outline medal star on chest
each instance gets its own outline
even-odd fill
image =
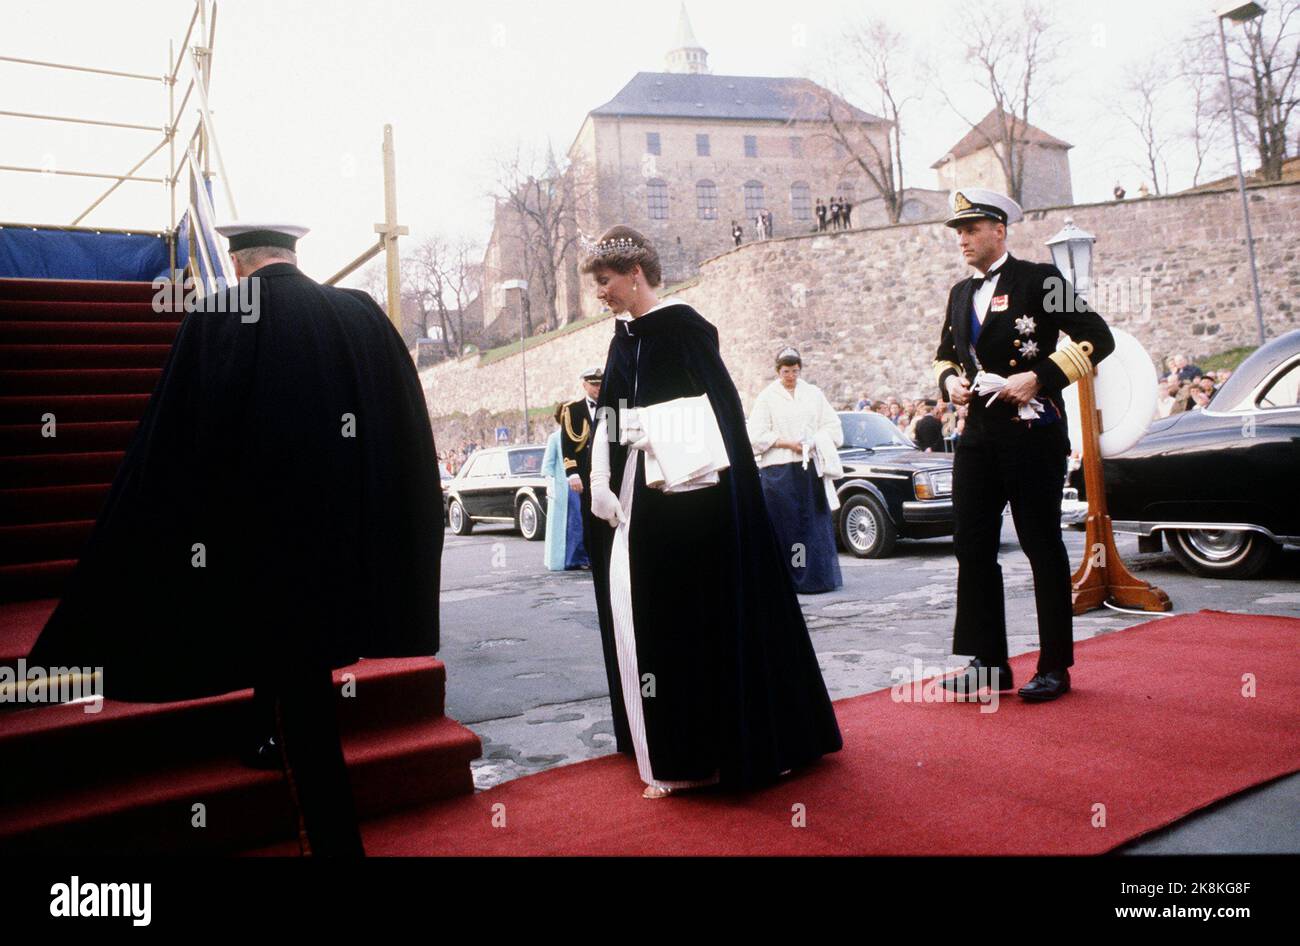
[[[1026,359],[1034,359],[1038,354],[1039,349],[1037,344],[1034,340],[1029,340],[1020,348],[1021,356]]]
[[[1036,323],[1033,317],[1025,315],[1015,319],[1015,325],[1019,335],[1026,336],[1033,334],[1036,329]]]

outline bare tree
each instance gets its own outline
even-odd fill
[[[1203,32],[1189,37],[1182,46],[1177,73],[1179,82],[1191,96],[1191,119],[1184,133],[1185,140],[1192,146],[1194,159],[1192,178],[1193,188],[1199,184],[1211,152],[1222,144],[1222,135],[1227,119],[1226,98],[1223,88],[1218,38],[1210,33]]]
[[[455,306],[455,335],[458,355],[463,353],[466,340],[465,313],[473,301],[482,292],[482,247],[470,240],[462,238],[451,245],[445,276],[446,287]]]
[[[1281,181],[1283,164],[1289,155],[1288,130],[1292,114],[1298,102],[1297,78],[1300,65],[1300,0],[1277,0],[1265,14],[1231,31],[1229,42],[1230,71],[1234,104],[1247,128],[1253,128],[1254,143],[1259,157],[1261,177],[1267,181]]]
[[[518,152],[499,167],[496,197],[519,230],[519,259],[516,267],[532,285],[536,283],[546,325],[550,330],[559,327],[559,317],[556,299],[560,273],[566,257],[575,251],[578,235],[576,221],[595,191],[586,168],[575,166],[561,168],[549,146],[545,165],[538,169],[536,160],[522,158]],[[531,320],[525,314],[527,334],[532,334]]]
[[[1150,177],[1155,195],[1167,193],[1169,189],[1169,173],[1166,153],[1175,135],[1165,127],[1164,118],[1169,111],[1165,96],[1173,77],[1167,64],[1157,59],[1148,59],[1131,66],[1125,71],[1121,95],[1115,108],[1136,131],[1143,145],[1143,169]]]
[[[823,123],[824,131],[810,137],[825,137],[834,143],[847,157],[840,173],[854,166],[861,170],[880,196],[890,223],[900,222],[905,192],[902,156],[903,127],[902,114],[904,107],[917,97],[909,91],[902,64],[909,59],[903,36],[892,30],[884,20],[875,18],[848,25],[841,49],[831,56],[831,68],[837,75],[806,87],[805,100],[796,107],[792,122],[811,121]],[[870,116],[870,121],[847,101],[846,90],[851,84],[874,98],[879,117]]]
[[[991,148],[1003,171],[1009,196],[1021,203],[1023,196],[1025,152],[1029,145],[1030,114],[1046,87],[1051,87],[1050,71],[1060,46],[1057,30],[1046,5],[1035,0],[1025,0],[1017,10],[1002,4],[984,3],[970,7],[957,34],[964,38],[966,59],[973,79],[993,101],[992,122],[973,121],[956,106],[941,82],[937,86],[950,107]]]
[[[403,261],[402,269],[404,298],[413,299],[420,313],[421,337],[428,338],[428,323],[431,314],[436,314],[440,325],[444,351],[448,357],[459,353],[459,344],[454,344],[445,298],[446,283],[445,276],[447,249],[446,243],[441,237],[431,236],[421,241]]]
[[[384,311],[388,312],[387,293],[387,278],[384,260],[382,258],[372,262],[362,269],[358,281],[360,288],[372,296]]]

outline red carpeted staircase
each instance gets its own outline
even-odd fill
[[[0,601],[57,596],[76,560],[162,368],[179,324],[180,313],[154,313],[151,302],[156,292],[149,283],[130,283],[0,279]],[[49,414],[54,418],[53,436],[46,436]]]
[[[154,313],[151,284],[0,279],[0,666],[14,667],[35,641],[79,555],[159,375],[179,324],[180,313]],[[0,702],[0,753],[6,776],[0,780],[0,850],[12,851],[232,851],[297,836],[282,775],[240,767],[237,755],[248,735],[249,692],[192,702],[160,705],[105,703],[100,713],[87,714],[82,706],[20,706]],[[352,668],[356,694],[339,702],[344,745],[360,816],[366,817],[473,791],[469,763],[482,752],[477,736],[444,715],[445,667],[430,659],[366,661]],[[202,805],[206,827],[195,827],[195,805]],[[48,415],[53,415],[56,436],[45,436]]]

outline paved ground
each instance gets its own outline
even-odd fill
[[[528,543],[504,527],[479,527],[468,537],[447,536],[442,575],[442,658],[449,666],[448,713],[471,727],[483,739],[484,756],[474,767],[479,788],[551,767],[612,753],[612,727],[591,582],[588,572],[550,573],[542,565],[542,543]],[[893,670],[919,660],[927,667],[957,666],[950,652],[956,569],[950,538],[899,544],[896,555],[888,560],[861,560],[841,554],[845,586],[835,593],[800,598],[832,699],[840,699],[889,687]],[[1300,852],[1300,774],[1236,797],[1129,846],[1133,853]],[[1120,550],[1132,572],[1166,590],[1179,614],[1204,609],[1300,616],[1300,552],[1279,556],[1262,579],[1251,581],[1206,581],[1184,572],[1169,553],[1139,554],[1134,539],[1120,537]],[[1013,655],[1038,649],[1030,572],[1008,519],[1003,537],[1002,564],[1008,599],[1009,644]],[[1076,641],[1115,631],[1146,618],[1102,610],[1075,619]],[[1083,533],[1069,530],[1064,533],[1073,562],[1081,559]]]

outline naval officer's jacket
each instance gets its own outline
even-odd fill
[[[1036,396],[1045,408],[1042,416],[1030,422],[1020,421],[1013,403],[999,399],[987,405],[990,395],[972,395],[962,440],[970,445],[985,440],[1005,440],[1034,435],[1060,436],[1063,449],[1068,451],[1068,432],[1061,390],[1087,373],[1114,350],[1114,341],[1106,322],[1080,298],[1054,265],[1020,260],[1008,254],[999,274],[982,326],[973,311],[977,284],[975,276],[953,285],[933,369],[943,398],[948,401],[947,380],[953,374],[963,376],[972,383],[980,369],[1006,377],[1025,371],[1035,372],[1042,388]],[[1071,341],[1057,349],[1059,333],[1069,334]]]
[[[561,446],[565,476],[577,473],[585,486],[588,484],[591,464],[591,440],[594,430],[586,398],[582,397],[565,404],[561,416]]]

